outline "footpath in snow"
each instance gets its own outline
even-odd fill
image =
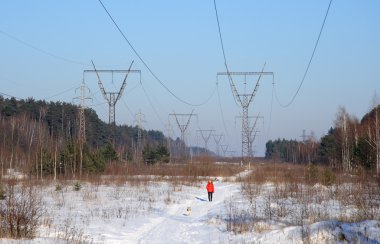
[[[237,184],[228,183],[220,181],[214,182],[215,190],[212,203],[208,201],[205,186],[188,194],[187,199],[184,203],[169,205],[167,211],[161,216],[149,219],[149,223],[145,224],[131,233],[129,238],[127,238],[130,243],[225,243],[228,239],[228,234],[220,230],[218,222],[224,210],[224,202],[234,194],[238,193],[240,189]],[[191,214],[187,216],[187,208],[191,207]]]

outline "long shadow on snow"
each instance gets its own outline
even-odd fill
[[[195,197],[197,200],[201,201],[205,201],[207,200],[199,197]]]

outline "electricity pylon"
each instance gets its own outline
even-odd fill
[[[84,82],[83,80],[80,87],[80,96],[73,98],[73,100],[79,100],[78,115],[79,113],[79,131],[78,140],[81,145],[83,145],[84,144],[86,140],[85,129],[85,118],[84,109],[86,108],[85,104],[85,100],[90,99],[92,99],[90,97],[86,97],[85,93],[87,89],[89,91]]]
[[[181,140],[183,144],[183,149],[181,146],[182,152],[184,152],[185,138],[185,133],[188,127],[192,116],[196,116],[196,114],[193,114],[193,110],[190,114],[176,114],[178,113],[169,114],[169,116],[174,116],[179,129],[181,133]],[[178,117],[180,117],[187,118],[187,119],[186,123],[180,123],[180,120],[179,122]]]
[[[260,78],[264,75],[271,75],[273,78],[273,72],[263,72],[265,64],[261,72],[231,72],[227,70],[227,72],[218,72],[216,77],[223,76],[228,76],[229,81],[230,85],[235,101],[242,109],[242,159],[245,163],[250,154],[250,130],[248,112],[249,106],[253,100],[258,90]],[[246,80],[247,76],[258,76],[256,84],[252,92],[248,92],[244,91],[239,93],[233,80],[232,76],[244,76],[244,86],[246,87],[247,83]]]
[[[79,135],[80,153],[80,159],[79,172],[80,176],[82,175],[83,157],[83,145],[86,141],[85,128],[85,116],[84,112],[85,106],[85,100],[90,99],[92,98],[86,97],[85,93],[86,89],[89,91],[84,82],[84,80],[83,79],[80,88],[80,97],[76,97],[72,100],[76,100],[79,99],[79,101],[80,101],[78,110],[79,116]]]
[[[97,70],[93,62],[92,63],[94,70],[86,70],[84,71],[85,73],[90,72],[95,72],[97,76],[98,80],[98,85],[105,100],[107,100],[109,107],[109,124],[111,125],[115,125],[115,106],[117,102],[121,97],[126,85],[126,81],[129,74],[132,73],[138,73],[140,76],[140,82],[141,80],[141,71],[139,70],[131,70],[134,61],[132,61],[128,70]],[[118,92],[106,92],[102,83],[100,76],[101,73],[109,73],[113,76],[117,73],[125,73],[125,76],[120,89]]]
[[[304,128],[302,134],[300,137],[302,138],[302,142],[304,142],[305,143],[308,136],[306,135],[306,131]]]
[[[166,126],[165,125],[165,129],[167,136],[167,147],[169,151],[169,163],[171,163],[172,159],[171,161],[172,156],[171,143],[170,144],[171,137],[173,133],[173,131],[172,127],[170,123],[170,120]]]
[[[218,154],[220,154],[219,147],[220,142],[223,136],[223,134],[213,134],[213,138],[216,145],[216,152],[217,156],[221,156]]]
[[[250,156],[253,157],[254,155],[254,153],[252,149],[253,145],[254,142],[258,132],[260,131],[253,131],[255,130],[257,123],[258,119],[264,119],[264,117],[259,115],[257,116],[253,116],[256,118],[254,123],[251,129],[250,130],[250,141],[251,139],[250,146]],[[254,134],[252,137],[252,133],[254,132]]]
[[[135,122],[137,125],[138,132],[137,141],[137,151],[140,152],[142,151],[142,128],[143,130],[142,123],[147,121],[144,120],[144,114],[139,110],[140,111],[136,114],[136,118]]]
[[[249,127],[249,151],[248,153],[249,157],[253,157],[252,148],[254,141],[255,137],[252,137],[252,133],[256,127],[256,126],[258,119],[264,119],[264,117],[259,115],[257,116],[248,116],[248,125],[250,124],[249,120],[253,118],[255,118],[255,120],[252,127]],[[236,116],[235,118],[235,122],[236,124],[236,119],[239,118],[243,119],[243,116]]]
[[[206,154],[208,155],[208,142],[211,137],[212,133],[216,130],[200,130],[202,129],[198,130],[198,132],[200,132],[202,139],[203,137],[204,143],[205,146],[204,146]]]
[[[227,144],[225,145],[220,145],[223,152],[223,156],[226,157],[226,153],[228,149],[229,145]]]
[[[257,134],[261,131],[253,131],[253,129],[250,133],[251,140],[252,142],[250,150],[250,156],[253,157],[254,157],[254,153],[255,154],[253,150],[253,144],[257,136]]]

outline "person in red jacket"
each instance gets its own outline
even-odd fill
[[[208,200],[211,201],[212,201],[212,196],[214,192],[214,185],[212,181],[210,180],[209,180],[207,185],[206,187],[208,194]]]

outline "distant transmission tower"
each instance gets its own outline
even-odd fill
[[[89,92],[89,90],[86,86],[83,79],[80,88],[80,97],[76,97],[72,100],[76,100],[79,99],[79,101],[80,101],[78,110],[79,116],[79,135],[80,153],[80,161],[79,170],[80,176],[82,175],[83,157],[83,143],[84,145],[86,141],[85,128],[85,115],[84,111],[85,107],[85,100],[88,99],[92,99],[88,97],[87,98],[85,94],[86,88]]]
[[[218,155],[216,156],[220,156],[220,149],[219,151],[220,146],[220,142],[223,136],[223,134],[213,134],[213,138],[216,145],[216,152],[214,152]]]
[[[254,153],[255,155],[253,148],[254,147],[253,144],[257,136],[257,134],[261,131],[253,131],[253,129],[250,133],[250,137],[252,142],[250,149],[250,156],[253,157],[254,157]]]
[[[260,78],[264,75],[271,75],[273,78],[273,72],[263,72],[263,70],[260,72],[218,72],[216,77],[223,76],[228,76],[229,81],[232,92],[234,96],[235,102],[242,107],[242,156],[243,162],[247,162],[250,155],[251,142],[250,137],[250,131],[248,111],[250,105],[257,92],[259,85]],[[234,76],[244,76],[244,85],[246,88],[247,82],[246,80],[247,76],[258,76],[258,79],[254,88],[252,92],[249,93],[245,91],[239,93],[232,78]],[[263,68],[264,70],[265,64]]]
[[[132,61],[128,70],[97,70],[93,62],[92,63],[94,70],[86,70],[84,71],[85,73],[90,72],[95,72],[97,76],[98,80],[98,84],[102,94],[105,100],[107,100],[109,107],[109,124],[111,125],[115,125],[115,106],[117,102],[121,97],[126,85],[126,81],[129,74],[130,73],[138,73],[140,76],[140,81],[141,79],[141,71],[139,70],[131,70],[134,61]],[[125,73],[125,76],[123,82],[119,91],[117,92],[106,92],[102,83],[100,76],[101,73],[110,73],[113,79],[114,74],[119,73]]]
[[[223,157],[226,157],[226,153],[228,149],[229,145],[227,144],[223,145],[220,145],[223,152]]]
[[[212,133],[216,130],[198,130],[199,133],[200,131],[201,136],[204,141],[204,146],[206,154],[208,155],[208,142],[212,135]]]
[[[137,147],[137,151],[140,152],[142,151],[142,132],[143,126],[142,128],[142,123],[145,122],[144,117],[144,113],[143,115],[139,109],[139,113],[136,114],[136,119],[135,121],[137,125],[138,130]]]
[[[196,114],[193,114],[193,110],[190,114],[176,114],[178,113],[169,114],[169,116],[174,116],[177,123],[179,129],[181,133],[181,140],[183,144],[183,145],[181,149],[183,149],[180,151],[184,152],[185,142],[185,133],[188,127],[192,116],[196,116]],[[178,118],[180,117],[187,118],[186,122],[184,124],[183,122],[181,123]],[[181,121],[183,121],[182,119]]]
[[[254,141],[255,141],[257,134],[260,131],[255,130],[257,123],[258,119],[264,119],[264,117],[259,115],[257,116],[253,116],[255,117],[255,121],[251,129],[250,130],[250,141],[251,139],[250,146],[250,156],[253,157],[254,155],[254,151],[252,150]],[[254,135],[253,133],[254,131]]]
[[[79,113],[79,134],[78,139],[80,144],[82,145],[84,144],[86,140],[85,129],[85,116],[84,112],[85,108],[85,100],[90,99],[92,98],[90,98],[85,95],[86,90],[90,91],[89,90],[86,86],[84,82],[83,80],[80,87],[80,96],[74,98],[73,100],[79,100],[78,115]]]
[[[171,159],[172,155],[171,144],[171,139],[173,132],[172,125],[171,127],[170,120],[166,126],[165,125],[165,129],[167,136],[167,147],[169,151],[169,162],[170,164],[172,160]]]
[[[303,142],[305,143],[308,136],[306,135],[306,131],[304,128],[302,134],[300,137],[301,137]]]

